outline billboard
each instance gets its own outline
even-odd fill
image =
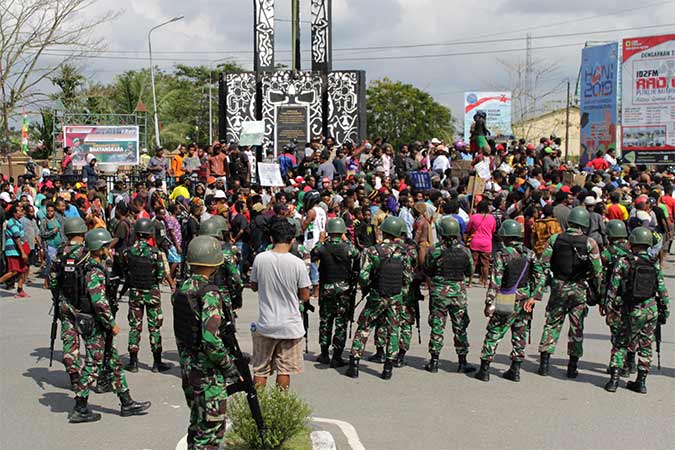
[[[583,166],[590,160],[599,149],[607,150],[611,146],[616,147],[617,115],[618,42],[609,44],[589,47],[582,49],[582,57],[580,83],[580,106],[581,114],[580,139],[581,149],[580,162]]]
[[[675,164],[675,34],[658,36],[623,39],[622,76],[622,151],[625,158],[640,164]]]
[[[464,136],[465,142],[469,142],[471,126],[474,114],[478,111],[485,111],[487,118],[486,123],[488,129],[493,137],[506,136],[512,136],[511,123],[511,117],[512,101],[511,92],[467,92],[465,95],[465,105]]]
[[[100,164],[131,165],[139,164],[139,126],[98,126],[64,125],[64,146],[69,146],[72,151],[73,163],[76,167],[86,165],[86,154],[92,154]]]

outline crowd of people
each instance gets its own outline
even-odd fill
[[[356,377],[370,331],[374,328],[376,351],[369,360],[384,363],[382,378],[391,379],[394,367],[404,366],[415,324],[419,327],[419,302],[429,293],[430,358],[425,370],[437,373],[446,319],[450,317],[460,372],[476,371],[469,363],[467,288],[474,283],[487,289],[484,312],[489,321],[476,378],[487,382],[496,347],[510,329],[512,336],[512,366],[503,376],[518,382],[533,309],[550,287],[545,325],[540,342],[540,375],[546,375],[565,317],[570,317],[568,377],[576,377],[579,358],[583,357],[583,325],[590,306],[598,305],[612,332],[612,350],[607,391],[615,391],[622,370],[639,372],[630,389],[645,393],[657,325],[666,323],[669,302],[660,266],[671,245],[675,214],[674,171],[666,167],[649,168],[621,161],[614,148],[598,152],[584,168],[562,160],[561,140],[553,135],[534,144],[522,139],[498,143],[480,134],[483,127],[478,116],[471,141],[446,143],[436,138],[395,148],[381,139],[338,145],[330,138],[316,138],[303,147],[295,144],[265,154],[262,162],[277,162],[285,186],[267,187],[256,184],[255,152],[236,143],[180,146],[176,155],[166,155],[162,147],[141,156],[142,176],[131,182],[119,174],[109,180],[98,171],[96,158],[89,154],[79,175],[67,148],[59,170],[28,171],[14,179],[3,175],[0,190],[0,221],[4,233],[1,283],[24,299],[32,265],[41,268],[45,288],[58,289],[57,282],[68,253],[76,243],[81,258],[88,251],[101,273],[108,258],[111,274],[129,283],[129,370],[138,371],[138,353],[144,309],[147,315],[155,371],[164,371],[160,330],[162,323],[160,284],[167,284],[177,298],[201,298],[202,312],[218,318],[220,308],[239,309],[244,286],[259,292],[259,319],[255,324],[252,363],[256,384],[262,384],[276,371],[278,385],[288,387],[291,375],[302,371],[303,314],[314,304],[319,304],[319,361],[337,368],[348,365],[347,376]],[[219,369],[231,374],[227,353],[217,342],[218,326],[210,323],[202,335],[198,352],[188,330],[176,331],[188,404],[202,421],[190,428],[190,442],[214,442],[224,431],[198,414],[209,400],[225,402],[226,389],[217,390],[213,399],[190,400],[205,384],[222,385]],[[78,399],[73,421],[91,421],[95,415],[86,406],[86,397],[104,358],[80,363],[78,325],[67,320],[77,314],[62,308],[64,361]],[[130,398],[116,350],[108,387],[121,395],[123,413],[136,414],[150,406]],[[341,358],[347,344],[347,328],[354,319],[357,285],[365,298],[347,362]],[[119,292],[100,293],[102,274],[87,274],[88,286],[98,289],[92,304]],[[105,329],[117,327],[109,310],[96,305]],[[82,338],[102,351],[103,332]],[[427,174],[431,186],[420,188],[412,174]],[[198,385],[189,385],[189,374],[202,376]],[[202,289],[215,282],[216,291]]]

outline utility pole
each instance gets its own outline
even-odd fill
[[[532,46],[532,35],[527,32],[526,39],[526,53],[525,84],[527,92],[527,98],[528,98],[524,120],[529,116],[533,115],[536,108],[533,78],[533,69]]]
[[[292,0],[291,9],[291,22],[292,56],[292,70],[299,71],[301,70],[301,56],[300,33],[300,13],[299,0]]]
[[[566,114],[566,121],[565,144],[565,163],[566,165],[568,160],[569,144],[569,129],[570,107],[570,81],[568,77],[567,84],[567,91]]]

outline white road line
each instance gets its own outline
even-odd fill
[[[359,438],[356,430],[353,425],[347,422],[338,420],[332,419],[313,417],[311,421],[322,423],[327,423],[335,425],[340,428],[340,429],[347,439],[348,443],[352,450],[366,450]]]

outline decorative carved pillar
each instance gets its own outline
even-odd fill
[[[274,0],[254,0],[254,72],[274,70]]]

